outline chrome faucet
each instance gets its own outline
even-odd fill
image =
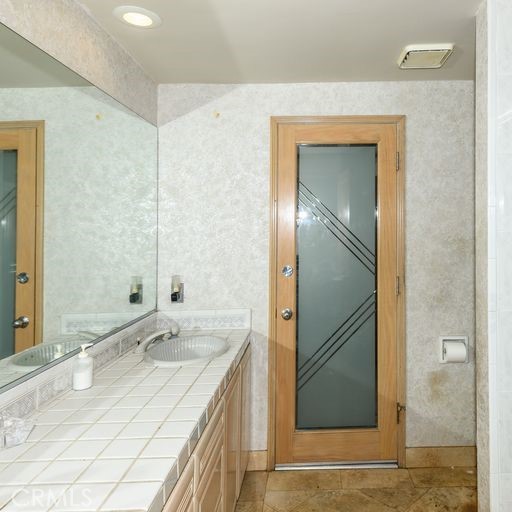
[[[177,322],[170,319],[168,328],[164,330],[158,331],[149,335],[139,343],[134,352],[138,354],[143,353],[147,350],[151,344],[159,338],[166,339],[179,336],[180,328]]]

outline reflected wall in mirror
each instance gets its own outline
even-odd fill
[[[156,303],[157,132],[156,128],[0,23],[0,192],[0,357],[0,388],[77,348],[81,344],[97,338],[154,309]]]

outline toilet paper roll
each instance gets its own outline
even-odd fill
[[[461,363],[466,362],[467,356],[467,348],[465,343],[457,341],[445,341],[444,344],[443,354],[443,358],[444,362],[449,363]]]

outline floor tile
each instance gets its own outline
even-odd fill
[[[465,487],[452,487],[448,488],[438,488],[430,489],[406,511],[409,512],[477,512],[477,496],[476,489]]]
[[[375,489],[361,489],[362,493],[400,512],[404,512],[408,510],[408,508],[426,493],[428,489],[420,488],[405,488],[383,489],[373,488]]]
[[[269,473],[267,488],[269,490],[314,490],[321,489],[323,490],[340,489],[340,475],[338,470],[312,470],[310,471],[277,471]]]
[[[263,508],[263,502],[261,501],[256,502],[252,501],[247,501],[245,502],[238,502],[237,506],[236,507],[235,512],[262,512]]]
[[[259,501],[263,502],[267,483],[267,472],[246,472],[241,491],[239,501]]]
[[[407,470],[403,469],[371,469],[367,470],[340,470],[342,489],[394,488],[401,488],[414,487]]]
[[[312,496],[317,491],[267,491],[265,497],[264,503],[277,512],[289,512]]]
[[[393,509],[365,495],[361,492],[357,490],[340,490],[336,491],[321,491],[317,492],[303,503],[294,509],[294,512],[391,512],[395,512]]]
[[[476,487],[476,468],[418,468],[409,470],[412,479],[415,487],[461,487],[465,486]]]

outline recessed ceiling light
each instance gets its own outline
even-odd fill
[[[119,6],[113,10],[113,15],[123,22],[136,27],[145,28],[153,28],[161,24],[161,18],[155,13],[146,9],[136,6]]]

